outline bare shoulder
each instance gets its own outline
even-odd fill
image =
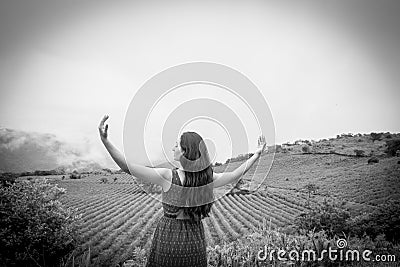
[[[162,186],[162,190],[165,192],[167,192],[171,186],[172,185],[173,169],[163,168],[158,168],[160,169],[160,173],[164,179],[163,178]]]
[[[155,168],[164,179],[170,182],[172,181],[172,177],[173,173],[172,175],[173,170],[168,168]]]
[[[172,170],[167,168],[151,168],[157,173],[158,179],[158,180],[162,182],[160,183],[164,186],[166,184],[170,183],[172,180]],[[159,182],[158,184],[160,184]]]

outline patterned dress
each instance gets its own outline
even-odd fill
[[[146,267],[177,267],[181,266],[188,267],[207,267],[206,243],[203,223],[201,220],[181,219],[177,219],[176,217],[181,208],[171,204],[175,203],[179,203],[179,187],[171,185],[171,188],[166,192],[162,192],[164,216],[160,218],[154,233],[150,253]],[[172,169],[172,184],[182,186],[176,169]]]

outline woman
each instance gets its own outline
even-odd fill
[[[125,161],[123,154],[111,144],[108,138],[108,125],[103,125],[108,118],[107,114],[101,121],[98,128],[103,143],[113,159],[122,170],[144,181],[150,182],[162,186],[162,193],[164,216],[159,220],[154,234],[149,258],[146,266],[196,266],[207,267],[206,243],[202,219],[208,217],[214,200],[213,188],[220,187],[232,183],[237,183],[239,179],[254,163],[260,157],[266,146],[264,136],[258,138],[258,147],[252,157],[232,172],[213,173],[207,149],[201,136],[194,132],[184,132],[173,147],[174,159],[180,162],[182,167],[173,169],[163,168],[152,168]]]

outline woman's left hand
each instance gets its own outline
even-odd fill
[[[258,146],[255,152],[255,154],[258,154],[259,156],[264,152],[266,147],[266,143],[265,136],[264,137],[263,135],[258,138]]]

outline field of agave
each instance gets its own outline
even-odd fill
[[[66,189],[68,193],[64,200],[67,207],[76,208],[82,215],[82,223],[81,232],[84,240],[83,249],[91,248],[91,255],[93,262],[111,262],[116,264],[131,258],[133,252],[137,246],[147,249],[151,243],[151,238],[158,221],[162,215],[161,203],[154,197],[144,193],[133,184],[128,182],[129,177],[119,177],[119,182],[104,184],[99,184],[95,176],[82,180],[69,180],[58,183]],[[305,199],[301,197],[286,198],[272,192],[261,192],[254,194],[243,194],[228,195],[216,201],[212,208],[211,216],[203,220],[208,245],[212,246],[235,240],[243,236],[265,220],[270,221],[272,226],[283,227],[292,221],[294,217],[306,209]]]
[[[208,244],[211,247],[242,238],[253,229],[259,227],[261,223],[267,221],[275,228],[284,227],[291,223],[296,216],[306,210],[309,201],[318,204],[326,196],[346,200],[354,212],[371,209],[388,198],[399,198],[399,167],[395,158],[385,158],[375,165],[368,165],[365,158],[346,157],[334,155],[297,155],[280,153],[276,155],[273,166],[266,179],[258,191],[252,194],[230,194],[218,199],[213,206],[211,216],[203,221]],[[106,176],[94,175],[74,180],[55,177],[51,180],[66,189],[68,193],[62,198],[67,207],[76,208],[82,216],[81,234],[83,238],[82,252],[90,248],[92,262],[96,265],[107,264],[112,266],[132,258],[137,247],[148,249],[151,244],[151,238],[158,221],[162,215],[162,207],[157,194],[149,195],[140,190],[131,176],[124,174],[111,174]],[[260,167],[255,175],[264,175],[268,170],[267,158],[270,154],[260,159]],[[319,189],[310,197],[304,190],[304,185],[314,183]],[[244,180],[255,172],[253,168],[244,176]],[[224,166],[214,168],[217,173]],[[234,164],[228,168],[235,168]]]

